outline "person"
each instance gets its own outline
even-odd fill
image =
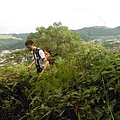
[[[25,43],[26,48],[28,48],[32,54],[34,58],[34,59],[30,65],[29,64],[28,69],[29,71],[34,64],[36,65],[37,73],[38,73],[42,74],[45,70],[48,65],[49,67],[49,63],[45,56],[44,51],[43,50],[36,47],[35,46],[32,40],[27,40]]]

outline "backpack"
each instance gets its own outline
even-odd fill
[[[35,63],[37,71],[37,73],[43,72],[42,71],[42,69],[39,63],[39,61],[41,58],[40,54],[39,56],[39,50],[41,49],[37,48],[36,50],[36,54],[37,58],[40,58],[36,60],[38,61],[36,62]],[[35,58],[35,54],[33,52],[34,60]]]
[[[43,50],[46,58],[49,62],[49,64],[53,64],[53,59],[51,55],[48,51],[44,50]]]
[[[53,64],[53,62],[51,54],[45,50],[43,50],[44,53],[46,58],[49,62],[49,64]],[[36,53],[37,57],[41,58],[39,54],[39,50],[42,50],[39,48],[36,49],[37,52]]]

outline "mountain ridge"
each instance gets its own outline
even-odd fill
[[[80,35],[87,35],[99,37],[102,36],[107,36],[114,35],[112,36],[120,35],[120,26],[114,27],[116,28],[111,28],[104,26],[94,26],[92,27],[83,27],[85,28],[75,30],[75,31],[80,33]]]

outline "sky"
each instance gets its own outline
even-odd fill
[[[61,22],[63,26],[67,26],[70,29],[74,29],[74,30],[83,28],[84,27],[100,26],[104,26],[113,28],[119,26],[120,26],[120,0],[0,0],[0,34],[17,33],[26,33],[35,32],[37,27],[42,27],[42,26],[46,28],[53,24],[55,22]]]

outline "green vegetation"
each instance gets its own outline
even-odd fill
[[[14,39],[23,40],[20,38],[16,38],[15,36],[11,35],[0,34],[0,39]]]
[[[11,34],[17,38],[22,38],[24,41],[26,39],[29,34],[30,33],[22,33],[18,34]]]
[[[96,44],[100,44],[104,45],[107,49],[112,50],[116,51],[115,50],[120,46],[120,26],[119,26],[115,28],[108,28],[104,26],[97,26],[93,27],[90,27],[77,30],[74,31],[77,32],[78,32],[81,37],[82,42],[83,41],[90,42],[94,42]]]
[[[94,37],[94,38],[98,37],[107,36],[120,36],[120,26],[119,26],[115,28],[110,28],[103,26],[97,26],[93,27],[88,27],[81,29],[77,30],[75,30],[81,34],[79,35],[85,36],[89,38],[90,37]]]
[[[4,40],[6,39],[0,39],[0,51],[5,50],[9,50],[22,49],[24,45],[24,41],[22,40],[8,39]]]
[[[60,23],[54,23],[53,26],[49,26],[48,28],[41,27],[36,29],[37,33],[30,33],[27,39],[33,39],[36,45],[40,47],[47,49],[51,52],[55,59],[55,63],[48,68],[46,72],[45,71],[39,79],[34,66],[31,71],[27,71],[27,66],[31,60],[31,56],[27,50],[17,51],[2,57],[1,60],[4,59],[5,64],[1,63],[0,76],[0,119],[3,120],[67,120],[120,120],[120,49],[115,53],[109,51],[101,45],[96,45],[93,43],[89,43],[81,42],[78,34],[69,30],[64,26]]]
[[[28,36],[27,32],[26,34],[0,34],[0,52],[3,50],[8,50],[23,49],[24,47],[24,42],[27,36]]]
[[[68,30],[69,29],[65,26],[61,26],[63,25],[59,22],[60,23],[54,23],[53,26],[49,26],[47,29],[43,27],[37,28],[36,29],[37,32],[35,33],[30,33],[30,35],[25,39],[32,39],[38,48],[39,46],[43,49],[46,49],[48,51],[53,55],[51,56],[55,56],[59,55],[63,57],[64,56],[65,58],[67,53],[68,54],[72,52],[75,52],[79,46],[80,39],[79,35],[75,32]]]
[[[81,41],[92,42],[94,42],[96,44],[100,44],[104,45],[107,49],[116,50],[119,45],[120,47],[120,26],[119,26],[115,28],[108,28],[104,26],[94,26],[96,27],[91,27],[83,28],[78,30],[74,30],[74,32],[77,32],[81,38]],[[30,36],[28,33],[22,33],[24,34],[20,33],[22,34],[0,34],[0,51],[4,50],[8,49],[6,50],[11,50],[12,48],[12,50],[24,48],[24,42],[26,39],[28,37],[28,39],[31,38],[35,38],[37,39],[38,38],[37,34],[39,33],[30,33]],[[39,29],[43,30],[45,34],[46,35],[45,31],[48,32],[44,27],[40,27],[42,28],[38,28],[35,30],[39,31]],[[51,30],[51,26],[50,25],[47,29]],[[46,36],[45,37],[44,34],[42,39],[44,40]],[[60,33],[56,33],[52,36],[59,34]],[[48,40],[49,42],[51,38],[48,38]],[[51,31],[52,32],[48,34],[50,34],[53,32]],[[52,39],[53,41],[55,40],[53,39]],[[72,29],[71,31],[73,31]],[[62,32],[61,34],[63,34]],[[57,44],[59,44],[58,42]],[[29,35],[29,38],[28,36]]]

